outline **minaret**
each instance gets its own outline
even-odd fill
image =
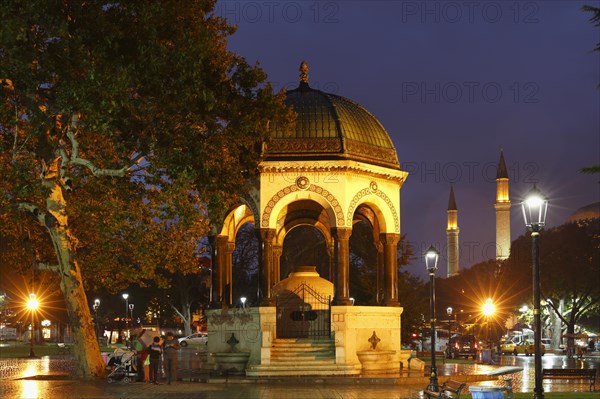
[[[458,213],[453,188],[451,187],[448,206],[447,227],[447,277],[451,277],[459,274],[459,238],[458,217]]]
[[[496,260],[504,260],[508,258],[510,251],[511,240],[510,235],[510,209],[511,203],[509,197],[509,180],[506,166],[503,154],[503,150],[501,149],[500,154],[500,158],[498,166],[496,180],[497,186],[495,207],[496,213]]]

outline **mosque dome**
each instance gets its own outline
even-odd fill
[[[348,159],[396,169],[400,169],[396,151],[391,139],[382,124],[368,111],[359,104],[344,97],[311,88],[308,83],[308,66],[304,61],[300,67],[301,74],[299,88],[287,91],[285,103],[297,113],[296,126],[288,130],[280,129],[275,124],[270,135],[270,140],[266,146],[263,154],[267,160],[280,160],[301,159],[330,160]]]
[[[572,222],[583,221],[587,220],[600,219],[600,202],[596,202],[580,208],[572,214],[568,218],[567,222]]]

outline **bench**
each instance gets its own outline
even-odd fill
[[[542,374],[542,379],[588,379],[590,386],[590,392],[595,390],[596,369],[543,369]]]
[[[71,352],[71,347],[61,342],[56,343],[56,344],[58,348],[58,354],[61,355],[70,354]]]
[[[429,398],[452,398],[459,399],[462,391],[465,387],[467,383],[461,383],[461,382],[449,379],[445,382],[439,387],[439,391],[433,391],[426,389],[422,392]]]

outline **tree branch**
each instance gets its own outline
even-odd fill
[[[60,271],[59,265],[51,265],[46,263],[40,262],[38,262],[35,266],[37,270],[44,271],[50,271],[58,274]]]
[[[91,161],[79,157],[79,144],[75,136],[75,132],[78,128],[79,124],[79,116],[74,112],[71,116],[71,122],[66,134],[71,143],[71,156],[70,161],[75,165],[83,166],[89,169],[93,175],[98,177],[100,176],[123,177],[135,166],[140,164],[144,159],[146,155],[139,154],[132,159],[132,164],[127,167],[123,167],[119,169],[104,169],[96,167]]]
[[[71,128],[68,129],[67,136],[71,142],[72,150],[71,159],[70,159],[73,164],[83,166],[89,169],[93,175],[98,177],[103,176],[124,177],[128,169],[129,168],[125,167],[118,169],[104,169],[96,167],[91,161],[78,157],[78,147],[79,145]]]
[[[42,226],[45,226],[45,221],[46,213],[40,210],[40,209],[37,205],[30,203],[25,202],[21,202],[16,204],[18,210],[25,211],[33,215]]]
[[[179,309],[174,306],[172,302],[169,301],[169,304],[174,311],[186,322],[185,318],[181,312],[180,313]]]

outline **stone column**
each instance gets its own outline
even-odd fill
[[[327,251],[329,258],[329,262],[328,277],[327,279],[333,283],[335,283],[335,275],[336,277],[335,268],[336,261],[335,256],[335,240],[332,236],[329,241],[328,240],[326,244],[327,246]]]
[[[274,245],[273,250],[273,285],[274,285],[280,282],[281,278],[280,263],[280,259],[283,251],[283,247],[280,245]]]
[[[217,257],[217,252],[216,235],[209,235],[209,241],[211,249],[211,276],[210,299],[210,304],[211,308],[220,308],[219,293],[219,287],[220,283],[219,276],[219,271]]]
[[[398,278],[397,273],[397,245],[400,238],[400,234],[388,233],[384,233],[380,235],[380,239],[384,246],[384,284],[385,288],[384,305],[389,306],[400,306],[397,293],[397,282]]]
[[[224,303],[226,299],[224,296],[224,283],[226,276],[226,270],[227,249],[228,237],[223,235],[217,235],[214,239],[214,247],[215,257],[213,263],[213,304],[217,305],[217,307],[221,307]]]
[[[261,291],[261,306],[275,306],[275,302],[271,295],[271,289],[273,285],[273,240],[275,236],[275,229],[261,228],[260,232],[262,247],[262,258],[261,265],[262,263],[261,284],[260,283]]]
[[[375,241],[374,245],[377,251],[376,278],[376,301],[379,306],[384,298],[384,267],[385,263],[384,258],[384,244],[380,241]]]
[[[336,272],[334,305],[346,306],[353,305],[349,297],[349,239],[352,233],[352,228],[337,228],[332,231],[334,236],[335,244]]]
[[[233,301],[232,272],[232,255],[235,249],[235,242],[227,242],[225,246],[225,253],[226,251],[225,260],[225,285],[224,302],[228,305],[233,305]]]

